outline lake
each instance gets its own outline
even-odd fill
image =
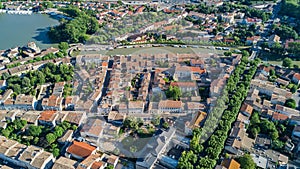
[[[47,31],[49,27],[55,25],[59,24],[59,21],[45,14],[20,15],[14,14],[8,14],[0,14],[0,49],[7,49],[13,47],[26,45],[29,42],[34,41],[41,49],[49,47],[52,45],[47,35]]]

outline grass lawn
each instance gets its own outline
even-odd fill
[[[170,47],[166,46],[168,47],[154,47],[136,48],[126,48],[116,49],[109,51],[105,50],[101,51],[85,51],[80,54],[97,54],[116,55],[120,55],[137,54],[148,53],[152,54],[171,53],[177,53],[182,54],[187,53],[185,54],[192,53],[200,53],[198,54],[205,53],[211,53],[222,54],[225,52],[221,50],[217,50],[202,48],[180,48]]]
[[[282,63],[282,60],[286,57],[284,56],[278,55],[266,52],[262,54],[258,57],[265,63],[267,63],[276,65],[280,65],[281,67]],[[297,65],[300,66],[300,61],[298,60],[296,60],[292,58],[293,60],[293,65]]]

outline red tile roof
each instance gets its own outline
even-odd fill
[[[272,116],[272,119],[275,120],[279,121],[283,120],[287,120],[289,117],[286,115],[280,113],[274,112]]]
[[[104,166],[105,163],[101,161],[97,162],[94,162],[91,167],[91,169],[98,169]]]
[[[298,73],[296,73],[292,76],[298,80],[300,80],[300,74]]]
[[[96,151],[96,147],[90,145],[84,142],[73,141],[73,143],[67,150],[68,153],[72,154],[85,158],[92,154],[95,149]]]
[[[48,110],[43,112],[40,114],[39,120],[46,121],[52,121],[54,118],[56,111]]]

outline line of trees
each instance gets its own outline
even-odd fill
[[[233,74],[229,78],[226,86],[224,90],[223,94],[225,100],[223,102],[227,105],[227,109],[223,113],[221,118],[218,124],[216,120],[217,128],[210,137],[204,144],[199,143],[199,139],[207,133],[205,133],[199,129],[194,131],[190,146],[190,150],[186,152],[185,151],[179,160],[178,168],[183,169],[209,169],[213,168],[216,164],[222,151],[229,132],[231,128],[232,123],[235,121],[240,109],[241,105],[247,94],[247,92],[250,86],[250,82],[255,73],[260,60],[256,59],[253,61],[249,61],[247,58],[248,54],[244,53],[241,63],[237,66]],[[250,63],[250,68],[246,70],[246,66]]]

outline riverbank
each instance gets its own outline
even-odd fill
[[[0,13],[14,14],[25,15],[30,15],[34,12],[33,11],[27,10],[10,10],[0,9]]]

